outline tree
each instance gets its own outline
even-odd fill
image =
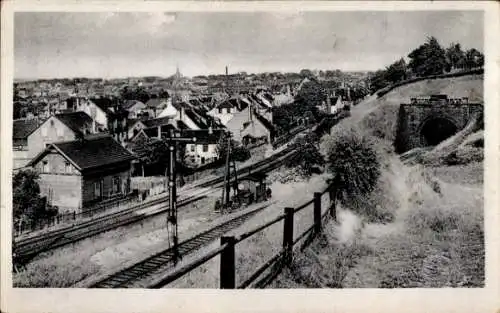
[[[303,77],[309,77],[307,78],[314,76],[311,70],[307,69],[303,69],[300,71],[300,75]]]
[[[312,133],[308,133],[304,136],[297,138],[296,143],[300,148],[300,152],[294,155],[286,161],[286,166],[289,168],[296,167],[302,175],[306,177],[310,177],[314,173],[319,171],[319,167],[324,165],[325,161],[323,157],[319,151],[318,142],[318,138],[315,133],[311,132]]]
[[[169,163],[169,152],[168,147],[162,140],[153,138],[142,141],[139,141],[132,144],[130,148],[136,155],[141,162],[142,166],[142,174],[144,177],[144,166],[156,166],[158,174],[164,174],[166,167]]]
[[[146,103],[151,97],[144,87],[130,88],[126,86],[120,91],[120,95],[122,99],[127,100],[138,100],[144,103]]]
[[[317,81],[313,80],[313,81],[306,82],[302,84],[302,88],[300,89],[295,97],[295,102],[302,103],[308,106],[316,106],[321,105],[326,98],[326,92],[324,87]]]
[[[391,83],[387,80],[386,75],[386,71],[382,70],[379,70],[374,73],[373,73],[369,79],[370,92],[373,93],[387,86]]]
[[[242,162],[250,158],[250,152],[247,148],[243,146],[238,144],[235,140],[231,139],[229,143],[231,150],[230,158],[236,161]],[[228,141],[227,137],[222,136],[219,140],[216,147],[216,152],[218,156],[219,160],[226,160],[228,151]]]
[[[405,60],[402,58],[399,60],[387,67],[385,73],[384,78],[394,84],[395,83],[405,80],[407,77],[407,66]]]
[[[161,90],[158,96],[160,97],[158,98],[169,98],[170,96],[168,92],[162,89]]]
[[[480,52],[474,48],[469,50],[465,53],[465,68],[469,70],[473,68],[482,67],[484,66],[484,55]]]
[[[15,225],[18,225],[24,221],[32,225],[37,221],[53,214],[53,211],[46,211],[44,199],[40,195],[40,188],[38,182],[39,177],[38,173],[32,170],[23,170],[25,171],[20,171],[14,174],[12,183],[13,187],[13,217]]]
[[[464,61],[465,55],[461,48],[461,45],[458,43],[453,43],[446,49],[445,53],[447,65],[446,63],[446,71],[448,72],[452,70],[453,69],[457,69],[464,65]]]
[[[444,49],[442,49],[435,37],[429,37],[426,43],[420,46],[416,49],[411,52],[408,56],[410,58],[409,67],[416,76],[426,76],[442,74],[446,66],[446,58]]]

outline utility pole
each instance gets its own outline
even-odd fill
[[[229,202],[230,184],[229,185],[230,177],[230,165],[231,143],[231,137],[228,133],[227,138],[227,139],[226,161],[224,179],[224,186],[222,196],[222,208],[224,208],[228,206]]]
[[[167,168],[169,195],[169,207],[167,219],[167,225],[173,226],[168,235],[171,235],[173,244],[173,256],[174,264],[177,264],[180,255],[178,249],[178,232],[177,209],[176,176],[177,178],[176,167],[176,156],[177,142],[196,143],[196,137],[189,138],[181,137],[180,132],[173,132],[175,131],[170,129],[169,136],[163,138],[168,145],[169,153],[169,164]]]

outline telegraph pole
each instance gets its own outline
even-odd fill
[[[176,156],[177,142],[196,143],[196,137],[188,138],[181,137],[180,132],[174,132],[174,130],[170,130],[168,137],[163,137],[168,146],[169,152],[169,164],[167,168],[169,193],[169,207],[167,219],[167,223],[172,226],[171,232],[173,244],[173,256],[174,262],[176,265],[180,256],[178,248],[178,232],[177,209],[176,176],[177,178],[176,167]]]
[[[222,193],[222,209],[226,208],[228,206],[229,200],[229,196],[230,188],[229,190],[230,183],[229,185],[230,177],[230,165],[231,143],[231,138],[230,134],[225,135],[227,136],[227,140],[226,161],[224,177],[224,185]],[[222,212],[224,210],[221,210],[221,214]]]

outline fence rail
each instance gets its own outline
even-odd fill
[[[313,199],[302,204],[296,208],[288,207],[284,208],[284,212],[275,218],[251,230],[236,236],[224,236],[220,238],[220,246],[206,253],[199,258],[164,276],[146,287],[155,289],[161,288],[169,284],[198,267],[204,264],[220,254],[219,289],[242,289],[247,288],[253,285],[258,288],[264,288],[277,277],[284,267],[291,266],[293,259],[294,248],[299,242],[304,241],[299,250],[303,250],[322,230],[322,225],[325,220],[330,218],[336,220],[336,192],[338,180],[333,180],[334,183],[330,184],[326,189],[321,192],[315,192]],[[248,238],[281,221],[284,220],[283,227],[283,240],[282,249],[276,254],[257,268],[251,275],[237,286],[236,281],[236,261],[235,252],[238,244]],[[313,224],[294,239],[294,215],[313,204]],[[322,198],[326,193],[329,197],[329,207],[322,213]],[[268,269],[272,269],[269,274],[258,280]]]
[[[19,224],[14,227],[13,230],[18,236],[27,234],[47,228],[84,218],[94,218],[98,217],[100,213],[108,212],[111,210],[122,208],[138,202],[138,192],[132,192],[132,193],[94,205],[83,207],[81,212],[58,213],[57,215],[45,218],[38,219],[35,223],[27,224]]]

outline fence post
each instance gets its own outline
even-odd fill
[[[220,289],[235,289],[235,236],[221,236],[221,245],[228,244],[225,249],[221,252],[220,259]]]
[[[294,208],[289,207],[285,207],[285,212],[284,226],[283,235],[283,248],[285,252],[284,257],[284,262],[286,265],[290,265],[292,261],[293,249],[293,240]]]
[[[314,195],[314,218],[315,232],[318,233],[321,231],[321,193],[317,192],[315,192]]]

